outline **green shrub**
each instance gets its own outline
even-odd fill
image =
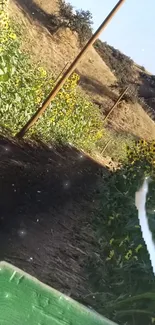
[[[51,105],[37,124],[33,131],[37,132],[38,129],[40,133],[48,142],[51,138],[58,140],[70,142],[74,144],[78,147],[90,149],[88,148],[92,148],[98,140],[102,137],[103,133],[103,125],[101,116],[97,108],[91,104],[88,100],[80,96],[76,91],[78,77],[75,73],[69,80],[68,80]]]
[[[146,175],[152,178],[149,188],[149,193],[147,199],[147,212],[150,228],[155,238],[155,216],[154,218],[155,204],[155,142],[148,143],[144,141],[140,141],[128,150],[128,161],[122,168],[103,181],[101,197],[102,203],[100,216],[95,216],[94,223],[94,227],[99,245],[99,254],[90,256],[87,266],[89,270],[90,279],[95,298],[94,300],[94,308],[119,324],[134,325],[146,324],[150,325],[154,322],[155,316],[154,303],[155,305],[155,278],[152,269],[148,253],[142,236],[135,204],[135,193]]]
[[[113,72],[116,77],[117,77],[119,85],[120,86],[124,88],[124,86],[129,84],[130,82],[134,81],[132,72],[133,62],[130,58],[122,53],[118,50],[109,45],[105,42],[102,42],[102,41],[98,39],[94,44],[95,49],[104,61],[109,67]]]
[[[69,27],[73,17],[73,6],[69,3],[64,2],[66,1],[61,0],[59,1],[60,9],[59,14],[62,19],[63,19],[64,25],[65,23],[67,27]]]
[[[76,10],[74,14],[73,7],[70,3],[65,3],[65,1],[61,0],[59,1],[60,5],[60,10],[59,14],[64,26],[69,27],[72,31],[76,31],[79,36],[79,37],[81,44],[84,42],[86,42],[92,35],[92,25],[93,23],[92,18],[92,14],[87,10],[88,11],[80,10]]]
[[[127,161],[127,152],[126,147],[128,146],[132,146],[133,140],[134,142],[134,137],[129,134],[130,135],[128,135],[106,128],[105,131],[105,133],[103,137],[98,143],[99,151],[104,153],[104,156],[108,156],[112,158],[115,162],[119,162],[123,163]]]
[[[92,14],[89,12],[91,11],[77,10],[76,9],[76,13],[74,16],[72,20],[71,25],[72,30],[77,32],[79,36],[80,40],[81,43],[86,42],[92,35]]]

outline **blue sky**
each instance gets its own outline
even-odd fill
[[[155,6],[155,0],[126,0],[126,1],[113,19],[103,32],[100,38],[129,56],[137,63],[145,67],[149,71],[155,74]],[[68,0],[75,8],[79,9],[90,10],[93,15],[94,26],[95,30],[102,22],[118,1],[116,0]]]

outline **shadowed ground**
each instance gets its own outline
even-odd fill
[[[94,238],[91,221],[98,209],[98,199],[101,176],[105,169],[82,153],[71,147],[48,148],[41,143],[35,146],[27,143],[17,144],[11,140],[1,139],[0,144],[0,238],[0,260],[5,260],[20,268],[60,291],[70,295],[80,301],[90,292],[89,286],[88,275],[85,269],[89,252],[97,253],[98,249],[98,245]]]

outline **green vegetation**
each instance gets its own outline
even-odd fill
[[[60,8],[59,17],[61,22],[61,26],[69,27],[72,31],[76,31],[78,33],[81,44],[83,44],[83,42],[85,42],[91,37],[92,33],[92,25],[93,23],[92,18],[92,14],[88,11],[80,10],[76,10],[74,13],[73,6],[69,3],[67,3],[63,0],[59,0]]]
[[[13,24],[9,20],[5,10],[1,10],[1,23],[2,27],[0,33],[1,42],[0,55],[0,91],[2,95],[0,99],[0,116],[1,120],[0,125],[1,129],[6,129],[14,136],[34,113],[44,100],[54,86],[55,82],[54,76],[49,74],[42,67],[32,64],[28,55],[20,51],[21,35],[18,35],[18,28]],[[113,151],[113,159],[122,160],[126,159],[126,153],[125,146],[131,144],[132,139],[114,133],[108,130],[104,131],[102,114],[97,106],[91,103],[89,99],[77,91],[77,86],[79,78],[77,74],[73,74],[66,83],[50,106],[43,115],[29,132],[27,136],[42,138],[43,141],[53,141],[68,142],[80,148],[92,151],[95,148],[101,152],[109,139],[112,140],[104,153],[110,156],[110,152]]]
[[[133,82],[133,72],[132,74],[133,61],[127,56],[122,53],[118,50],[109,45],[105,42],[100,41],[99,39],[95,42],[94,46],[96,50],[104,61],[109,67],[116,77],[117,77],[119,85],[124,87],[124,85],[128,85],[132,80]]]
[[[0,37],[1,41],[0,56],[0,91],[2,95],[0,99],[0,110],[1,128],[10,129],[13,135],[18,131],[33,114],[37,108],[43,101],[55,83],[54,77],[50,75],[41,67],[32,65],[27,55],[20,51],[20,43],[16,34],[9,20],[5,11],[1,9],[1,26]],[[40,137],[45,141],[60,141],[69,142],[81,148],[90,150],[103,135],[103,128],[102,117],[98,109],[88,100],[78,94],[76,90],[79,77],[74,73],[66,83],[50,106],[36,124],[30,131],[29,135]]]
[[[116,131],[106,128],[105,131],[105,133],[103,137],[99,142],[98,140],[98,147],[100,152],[103,152],[103,156],[108,156],[112,158],[113,160],[114,161],[119,162],[123,162],[127,161],[127,152],[126,148],[133,145],[133,142],[135,138],[131,135],[127,135],[123,133],[121,135],[121,132],[119,133]]]
[[[142,238],[141,230],[139,226],[137,211],[135,205],[135,193],[143,180],[145,176],[151,176],[152,180],[150,184],[149,193],[147,200],[147,212],[151,231],[155,236],[155,221],[154,217],[155,201],[155,142],[149,143],[141,141],[128,150],[128,162],[119,170],[106,179],[104,177],[101,196],[102,204],[99,216],[95,216],[94,225],[100,253],[89,257],[87,268],[89,269],[90,280],[95,297],[94,302],[94,307],[101,313],[121,324],[131,325],[152,324],[155,320],[155,311],[154,307],[155,297],[155,278],[153,274],[151,265],[146,247]]]

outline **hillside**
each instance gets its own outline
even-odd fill
[[[155,283],[147,247],[144,242],[135,203],[135,194],[146,175],[150,181],[146,205],[146,211],[152,238],[155,238],[154,216],[155,186],[155,125],[151,116],[153,108],[147,108],[147,102],[153,99],[154,77],[119,51],[104,43],[97,41],[77,67],[76,71],[66,81],[44,113],[21,139],[19,132],[42,105],[64,69],[73,59],[80,50],[84,42],[91,33],[91,15],[89,11],[77,11],[73,13],[72,7],[61,0],[4,0],[4,7],[0,12],[0,154],[0,212],[0,260],[9,262],[94,310],[120,325],[151,324],[155,321],[154,301]],[[52,305],[37,294],[38,318],[34,320],[34,308],[28,313],[29,323],[40,322],[40,314],[45,306],[45,325],[50,321]],[[121,93],[127,85],[131,86],[117,107],[113,106]],[[7,308],[6,299],[0,295],[0,299]],[[111,108],[115,108],[109,118],[105,120]],[[64,325],[66,312],[64,308],[62,319]],[[12,318],[12,323],[16,324],[17,320]],[[57,321],[54,316],[51,323]],[[134,143],[139,138],[144,139]]]
[[[34,61],[40,62],[46,69],[50,70],[57,76],[64,69],[65,65],[70,63],[80,50],[80,43],[77,33],[72,31],[67,27],[65,28],[60,26],[53,31],[54,26],[56,19],[59,15],[59,1],[53,0],[52,3],[48,0],[44,1],[38,0],[27,0],[23,1],[19,0],[11,0],[9,8],[11,16],[21,23],[22,28],[23,48],[30,53]],[[77,71],[80,76],[80,87],[102,110],[104,115],[107,113],[116,100],[119,94],[122,89],[122,85],[118,77],[119,70],[112,68],[112,63],[108,63],[107,56],[103,58],[101,51],[97,50],[95,45],[95,48],[91,48],[77,67]],[[127,133],[132,136],[141,137],[148,139],[155,139],[155,130],[154,123],[139,103],[128,100],[124,100],[111,116],[110,129],[114,129],[121,134]],[[152,77],[139,68],[129,59],[124,59],[124,62],[128,62],[128,69],[132,67],[132,79],[128,77],[127,84],[134,84],[139,86],[140,97],[146,99],[150,105],[150,99],[147,94],[153,91],[147,78],[152,79]],[[120,69],[120,64],[123,55],[119,51],[115,50],[115,63]],[[113,49],[108,46],[105,47]]]
[[[155,76],[150,73],[146,71],[144,67],[140,66],[134,62],[130,58],[111,46],[104,42],[97,40],[94,45],[97,52],[102,58],[107,65],[114,74],[117,79],[116,87],[123,87],[126,85],[130,86],[130,87],[135,94],[137,99],[141,102],[142,106],[147,110],[147,105],[154,110],[155,108],[154,94],[155,92]],[[144,104],[142,103],[144,100]]]

